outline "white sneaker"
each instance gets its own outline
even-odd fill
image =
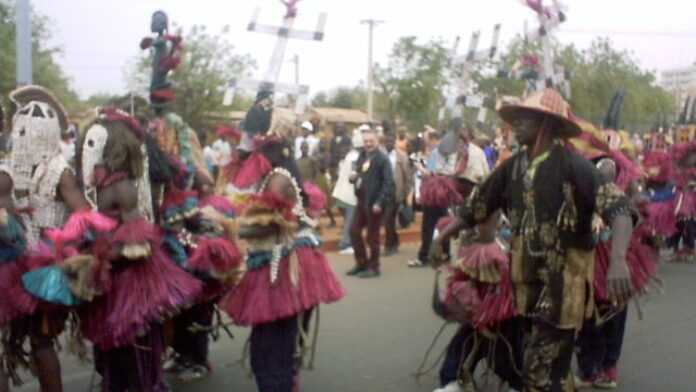
[[[354,251],[352,247],[348,247],[339,251],[339,254],[342,255],[353,255],[354,253]]]
[[[454,381],[441,388],[435,390],[432,392],[465,392],[465,389],[456,381]]]

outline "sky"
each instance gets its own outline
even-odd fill
[[[297,53],[300,58],[300,82],[311,86],[311,94],[339,86],[353,86],[366,79],[368,33],[361,21],[369,18],[385,21],[374,30],[374,57],[376,62],[385,63],[392,45],[401,36],[416,35],[422,42],[437,37],[452,43],[457,35],[462,37],[461,51],[467,46],[471,32],[482,30],[481,46],[488,45],[494,24],[502,23],[502,46],[515,35],[523,31],[525,20],[532,26],[536,25],[534,14],[517,0],[302,0],[299,4],[299,14],[295,24],[296,28],[313,30],[320,12],[328,12],[328,19],[323,42],[291,40],[288,45],[280,81],[293,82],[294,66],[289,60]],[[186,28],[196,24],[206,25],[211,32],[219,32],[227,24],[231,30],[227,36],[239,54],[251,54],[259,64],[254,76],[261,77],[268,65],[275,42],[274,36],[245,31],[256,6],[261,8],[259,23],[279,25],[285,9],[277,0],[31,0],[32,6],[40,13],[49,17],[53,36],[50,44],[62,48],[63,52],[59,59],[77,92],[83,97],[98,93],[120,94],[128,90],[124,72],[139,52],[139,40],[148,35],[151,14],[158,9],[165,10],[172,21]],[[691,2],[680,0],[566,0],[568,19],[557,35],[561,42],[584,48],[597,36],[608,36],[618,48],[632,51],[643,68],[657,70],[688,66],[696,61],[696,28],[693,24],[693,7],[685,6]]]

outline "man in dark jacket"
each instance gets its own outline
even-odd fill
[[[351,229],[351,239],[355,254],[356,266],[348,272],[348,275],[355,275],[362,278],[372,278],[380,276],[380,266],[379,262],[380,250],[380,230],[383,212],[393,197],[394,189],[394,183],[391,165],[388,158],[378,147],[377,135],[374,130],[369,129],[362,132],[364,148],[358,159],[354,174],[350,177],[356,186],[357,203],[354,220]],[[367,242],[371,252],[368,257],[362,232],[367,227]]]

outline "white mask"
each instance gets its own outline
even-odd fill
[[[102,124],[95,124],[87,130],[82,148],[82,178],[85,189],[85,195],[90,202],[95,206],[97,201],[96,190],[95,171],[95,167],[103,163],[103,157],[104,149],[108,139],[108,131]]]
[[[59,118],[54,109],[49,104],[39,101],[31,101],[19,109],[13,118],[13,123],[11,136],[12,150],[11,156],[17,189],[27,189],[34,169],[38,165],[48,161],[61,153],[61,130]]]

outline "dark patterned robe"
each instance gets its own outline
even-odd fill
[[[465,223],[472,226],[485,220],[498,209],[502,209],[511,221],[513,233],[511,267],[517,309],[520,314],[541,320],[561,329],[579,329],[583,321],[593,310],[592,286],[595,244],[592,231],[593,213],[597,213],[609,225],[618,214],[629,214],[628,198],[612,183],[603,182],[596,168],[587,160],[558,143],[548,152],[529,163],[526,151],[518,153],[503,163],[472,195],[458,213]]]

